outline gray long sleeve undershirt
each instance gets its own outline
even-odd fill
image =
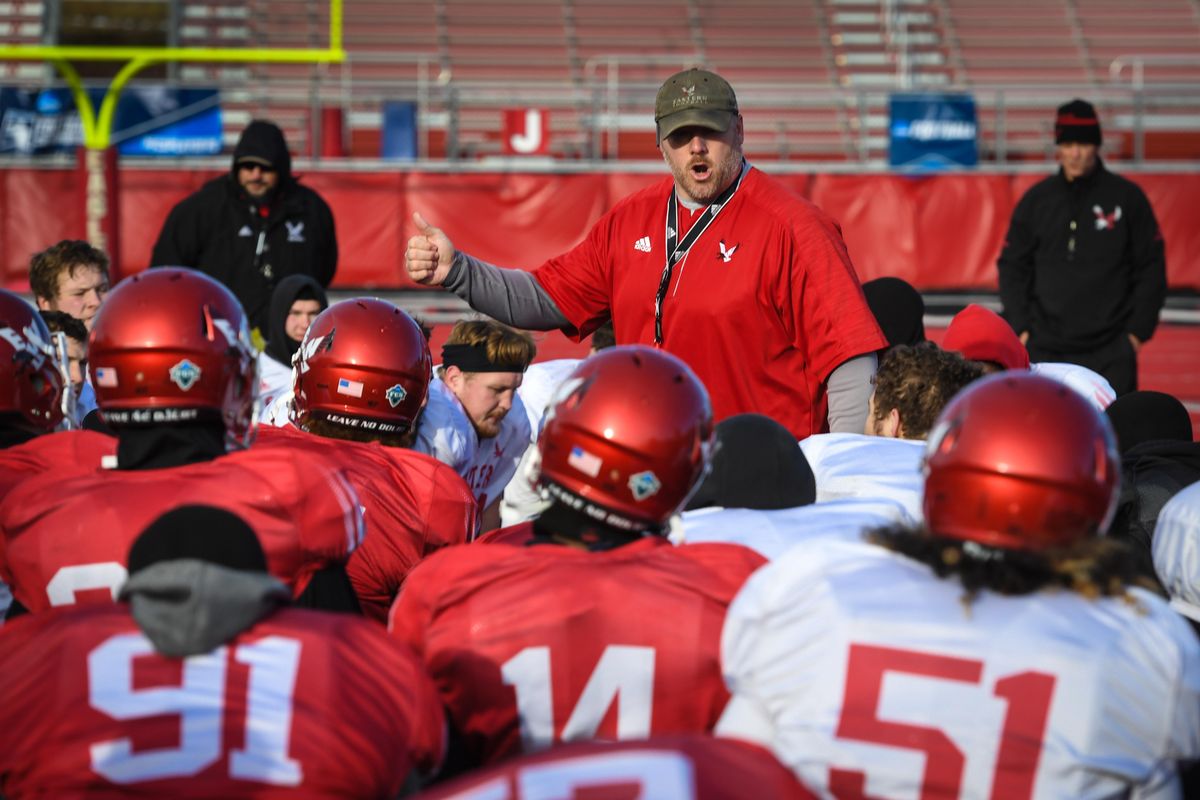
[[[529,330],[549,330],[565,327],[570,324],[531,273],[515,269],[506,269],[488,263],[458,250],[443,286],[468,303],[472,308],[506,324]]]
[[[551,330],[571,325],[531,273],[520,270],[502,268],[458,251],[443,286],[468,303],[473,309],[510,325],[529,330]],[[831,432],[862,433],[868,410],[868,401],[872,388],[870,380],[876,369],[876,358],[873,353],[849,359],[833,370],[827,382],[828,418]]]
[[[874,352],[849,359],[833,370],[827,381],[828,419],[831,433],[863,433],[868,412],[868,403],[873,388],[871,380],[876,371],[877,361]]]

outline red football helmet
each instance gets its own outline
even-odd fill
[[[385,301],[372,298],[360,298],[338,302],[324,310],[312,322],[294,358],[294,411],[296,424],[303,429],[311,419],[320,419],[343,426],[388,434],[403,434],[413,427],[425,402],[433,364],[421,327],[405,312]]]
[[[51,335],[47,326],[35,309],[19,296],[9,291],[0,289],[0,360],[5,366],[0,372],[0,412],[9,417],[12,424],[35,433],[50,432],[63,420],[62,397],[66,381],[51,344]]]
[[[111,291],[98,313],[89,338],[89,372],[104,421],[115,428],[185,422],[205,417],[221,419],[233,446],[248,446],[256,421],[257,358],[248,333],[246,318],[238,299],[223,285],[202,273],[182,268],[152,268],[126,279]]]
[[[1120,479],[1120,461],[1110,423],[1086,399],[1057,381],[1027,373],[1009,371],[992,376],[968,386],[946,406],[928,438],[925,465],[924,511],[927,527],[934,533],[996,547],[1034,550],[1066,545],[1106,531],[1115,511]]]
[[[547,411],[539,439],[540,481],[556,500],[624,531],[659,529],[686,501],[707,469],[713,433],[713,417],[707,390],[687,365],[673,355],[645,346],[623,346],[607,349],[584,360],[563,383]]]

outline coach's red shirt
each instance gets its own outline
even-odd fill
[[[282,448],[257,448],[237,451],[211,461],[173,468],[138,471],[99,469],[66,476],[48,473],[19,484],[0,507],[0,534],[5,540],[0,552],[0,577],[29,612],[80,602],[110,602],[126,576],[126,558],[132,543],[156,517],[180,505],[205,504],[223,508],[241,517],[256,532],[266,554],[269,570],[299,597],[316,571],[345,561],[362,540],[365,531],[358,499],[346,476],[331,464],[308,454],[298,458]]]
[[[177,660],[157,654],[122,603],[57,609],[15,620],[0,630],[0,782],[6,798],[204,798],[221,797],[300,798],[396,797],[410,769],[431,771],[441,760],[445,725],[436,692],[415,658],[367,620],[295,608],[279,611],[210,653]]]
[[[749,743],[700,735],[681,735],[636,742],[593,742],[564,745],[543,753],[514,759],[420,795],[421,800],[537,800],[547,797],[546,787],[554,787],[554,797],[596,800],[632,800],[636,798],[670,798],[674,800],[744,800],[749,797],[777,800],[814,800],[816,795],[804,788],[788,769],[781,765],[769,752]]]
[[[477,520],[476,502],[467,484],[452,468],[429,456],[406,449],[323,438],[288,427],[260,427],[254,448],[273,447],[286,448],[299,458],[322,457],[333,460],[345,471],[361,502],[369,534],[351,556],[345,569],[365,615],[383,623],[407,574],[423,558],[443,547],[469,542],[474,536]]]
[[[710,731],[728,700],[719,663],[719,640],[727,605],[750,573],[765,561],[759,555],[737,545],[695,545],[676,548],[662,538],[649,538],[605,552],[589,552],[556,545],[510,546],[499,544],[447,548],[415,568],[391,612],[392,634],[415,647],[434,679],[470,760],[487,762],[557,742],[592,738],[639,739],[653,734]]]
[[[853,357],[873,352],[887,344],[864,298],[838,226],[829,216],[752,167],[738,190],[675,267],[663,309],[664,348],[687,362],[708,388],[717,420],[739,413],[754,412],[770,415],[800,438],[827,429],[825,381],[837,366]],[[674,179],[668,178],[619,202],[574,249],[541,265],[533,274],[574,328],[568,332],[581,340],[611,315],[618,344],[654,344],[654,301],[665,262],[666,210]],[[682,219],[672,222],[682,237],[693,216],[681,206]]]

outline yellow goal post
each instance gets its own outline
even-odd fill
[[[142,69],[155,64],[178,62],[219,63],[283,63],[296,64],[343,63],[346,57],[343,45],[343,0],[330,0],[328,47],[320,49],[290,48],[226,48],[47,45],[0,45],[0,61],[44,61],[52,63],[68,84],[79,112],[85,147],[90,150],[104,150],[109,146],[113,119],[121,92],[132,78]],[[121,61],[126,62],[110,82],[97,113],[73,63],[82,61]]]

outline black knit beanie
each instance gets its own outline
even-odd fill
[[[244,520],[227,510],[205,505],[185,505],[162,514],[145,529],[132,544],[127,561],[130,575],[157,562],[170,560],[195,559],[237,570],[267,572],[266,557],[256,534]]]
[[[1057,108],[1055,123],[1055,144],[1072,143],[1093,144],[1099,146],[1102,142],[1101,130],[1095,108],[1089,103],[1078,98]]]
[[[767,510],[789,508],[814,503],[816,495],[815,477],[794,435],[778,422],[765,415],[749,413],[729,417],[716,425],[715,436],[718,445],[712,460],[710,471],[686,506],[689,510],[713,506]]]
[[[1117,435],[1119,450],[1123,453],[1144,442],[1159,440],[1192,442],[1192,427],[1190,417],[1184,405],[1172,395],[1160,392],[1143,390],[1129,393],[1117,398],[1105,411]]]
[[[926,340],[923,318],[925,309],[922,297],[912,285],[898,277],[883,277],[863,283],[862,288],[868,305],[884,334],[889,346],[904,345],[915,345]]]

